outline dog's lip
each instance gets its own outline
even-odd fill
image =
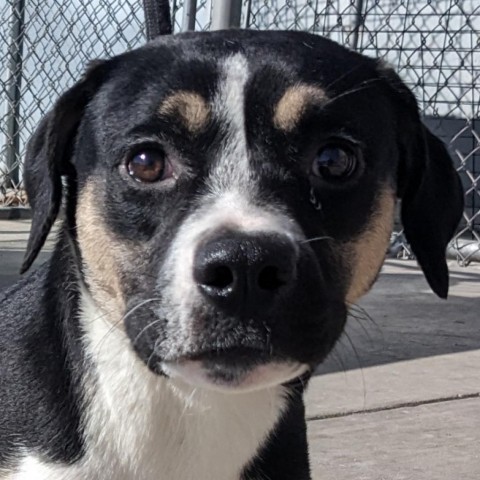
[[[197,352],[185,355],[174,360],[178,362],[185,361],[216,361],[221,362],[233,359],[244,362],[250,362],[255,360],[255,363],[265,363],[274,359],[265,349],[253,347],[236,346],[232,347],[215,349],[207,349]]]
[[[168,355],[163,357],[163,362],[174,363],[180,363],[188,361],[199,361],[226,360],[234,358],[247,361],[255,359],[259,362],[266,362],[280,359],[277,355],[274,356],[271,351],[259,345],[251,346],[232,345],[227,347],[216,347],[194,348],[175,354]]]
[[[213,358],[207,354],[195,355],[195,360],[190,357],[184,357],[180,360],[172,361],[162,361],[163,372],[169,377],[195,387],[200,387],[225,392],[235,392],[239,393],[270,388],[287,383],[305,373],[310,368],[307,364],[292,360],[282,360],[263,356],[256,358],[241,359],[215,353]],[[242,354],[246,351],[241,348]]]

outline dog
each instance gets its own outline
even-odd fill
[[[90,65],[82,79],[63,95],[39,125],[27,148],[24,180],[34,216],[22,271],[30,268],[63,205],[63,219],[51,260],[4,293],[0,306],[0,478],[12,480],[306,480],[310,478],[303,393],[312,372],[326,357],[343,331],[349,307],[371,288],[384,260],[394,222],[397,199],[401,199],[401,216],[407,238],[432,290],[444,299],[449,291],[445,251],[464,210],[461,183],[444,144],[422,124],[414,96],[387,63],[358,54],[320,36],[299,32],[228,30],[161,37],[136,50]]]

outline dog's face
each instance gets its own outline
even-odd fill
[[[402,216],[407,235],[432,288],[441,296],[447,295],[448,279],[444,251],[462,212],[462,196],[458,179],[443,145],[421,125],[414,98],[395,74],[381,63],[361,56],[319,37],[301,33],[233,31],[183,35],[160,39],[136,51],[93,65],[82,80],[61,98],[52,112],[44,119],[28,149],[26,184],[35,215],[25,267],[34,259],[57,213],[62,195],[62,174],[67,186],[67,226],[75,245],[83,283],[101,311],[115,327],[124,329],[137,353],[152,370],[197,385],[236,390],[256,389],[289,381],[314,367],[326,356],[343,330],[349,304],[356,301],[374,283],[388,247],[397,197],[402,199]]]

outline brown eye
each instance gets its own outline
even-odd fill
[[[171,169],[166,159],[165,153],[159,149],[149,149],[137,153],[127,161],[126,165],[129,175],[139,182],[151,183],[167,179],[171,176]]]
[[[327,146],[319,150],[313,161],[311,170],[313,175],[317,177],[321,177],[327,180],[330,179],[344,179],[349,177],[357,170],[357,158],[353,151],[337,146]]]

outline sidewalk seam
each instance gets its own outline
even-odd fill
[[[318,421],[346,417],[355,415],[377,413],[379,412],[395,410],[403,408],[414,408],[419,406],[436,404],[462,400],[480,398],[480,392],[467,394],[460,394],[452,396],[438,398],[434,399],[411,402],[400,403],[393,405],[381,407],[377,407],[369,409],[349,411],[330,414],[306,416],[306,421]]]

